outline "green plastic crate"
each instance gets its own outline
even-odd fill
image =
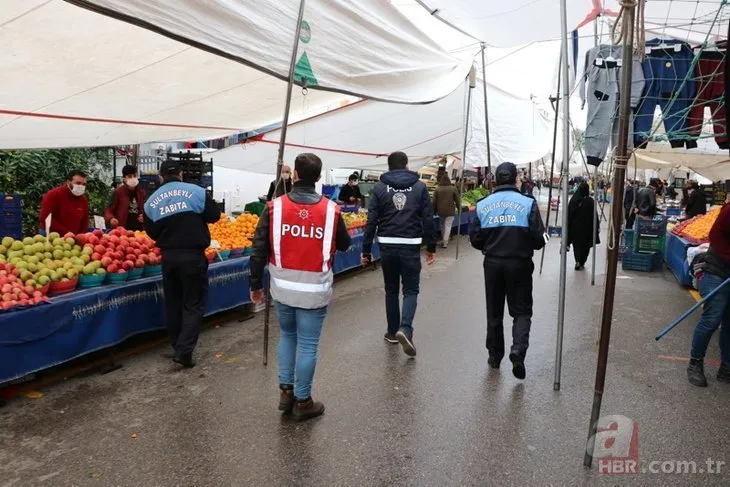
[[[257,202],[251,202],[245,205],[244,210],[246,212],[260,216],[266,206],[266,203],[255,201]]]
[[[640,253],[650,253],[663,252],[665,247],[665,235],[658,236],[642,235],[634,232],[633,245],[633,251]]]

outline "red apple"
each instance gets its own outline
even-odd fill
[[[125,270],[129,270],[133,268],[134,268],[134,262],[130,261],[131,260],[127,260],[122,264],[122,268]]]
[[[111,257],[106,256],[102,258],[101,257],[101,262],[102,266],[106,268],[107,267],[111,264],[113,260]]]
[[[12,263],[9,263],[5,264],[5,270],[9,272],[12,272],[15,268],[15,267]]]
[[[27,301],[30,297],[30,295],[24,292],[22,293],[20,293],[19,296],[21,300],[25,300]]]
[[[139,260],[146,264],[149,262],[149,256],[144,254],[143,254],[139,256]]]
[[[109,240],[111,242],[116,245],[120,243],[120,239],[116,235],[112,235]]]
[[[123,274],[127,272],[125,269],[120,269],[116,271],[116,273],[121,274]]]
[[[25,286],[23,289],[26,294],[31,295],[35,292],[35,290],[33,286]]]
[[[104,235],[103,231],[99,229],[95,229],[92,233],[96,238],[100,238]]]
[[[116,264],[113,263],[107,266],[107,272],[112,273],[117,272],[119,268],[118,267]]]
[[[133,263],[136,259],[136,255],[133,254],[133,253],[129,253],[125,256],[125,260],[132,261]]]
[[[88,241],[89,234],[80,234],[76,236],[76,243],[82,246]]]
[[[102,258],[101,254],[97,252],[94,252],[91,257],[92,260],[95,261],[100,261]]]
[[[136,268],[140,268],[144,267],[145,263],[141,260],[139,259],[135,261],[134,267]]]
[[[37,290],[33,292],[33,297],[35,298],[39,297],[43,297],[43,293],[41,291]]]
[[[75,238],[75,234],[74,234],[71,232],[67,232],[63,237],[64,239],[69,238]]]
[[[103,254],[106,250],[104,246],[100,245],[96,245],[94,248],[94,252],[99,254]]]

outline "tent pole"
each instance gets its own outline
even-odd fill
[[[462,159],[462,165],[460,181],[460,199],[463,194],[464,186],[464,175],[466,163],[467,146],[471,104],[471,98],[472,90],[476,84],[476,72],[473,67],[469,74],[468,83],[469,81],[467,96],[466,117],[464,129],[464,139]],[[463,204],[460,204],[458,209],[457,220],[457,225],[458,231],[456,245],[456,258],[458,261],[459,255],[459,246],[462,224],[461,225],[462,208]]]
[[[629,91],[631,86],[635,14],[635,4],[626,3],[622,6],[623,14],[623,41],[622,70],[619,121],[619,138],[615,157],[616,161],[612,186],[614,190],[611,208],[611,227],[608,233],[606,274],[601,319],[601,326],[593,403],[589,428],[586,452],[584,458],[584,464],[587,468],[592,466],[595,437],[600,414],[605,381],[615,294],[619,243],[623,213],[623,199],[626,171],[628,159],[627,150],[629,131],[630,101]]]
[[[486,69],[485,54],[486,45],[483,42],[481,46],[482,68],[484,103],[485,122],[487,161],[487,165],[488,171],[491,176],[491,152],[490,139],[489,122],[487,94]],[[487,190],[492,190],[491,183],[490,181]]]
[[[563,142],[562,187],[563,205],[567,206],[568,198],[570,146],[570,123],[569,100],[570,95],[568,42],[567,25],[567,11],[566,0],[561,0],[561,31],[563,56],[562,71],[564,79],[563,88]],[[565,312],[566,288],[567,247],[568,237],[568,213],[567,208],[563,208],[562,217],[562,227],[560,273],[557,332],[555,359],[555,371],[554,390],[560,390],[560,382],[562,361],[563,336]]]
[[[593,183],[594,189],[594,211],[592,216],[593,220],[592,244],[592,250],[591,285],[595,286],[596,262],[596,250],[598,217],[597,215],[598,201],[596,197],[598,195],[597,191],[598,185],[598,166],[594,166],[594,173]],[[599,39],[598,32],[598,16],[594,21],[594,47],[598,46]],[[605,189],[604,191],[604,199],[605,197]],[[583,149],[581,147],[581,154]]]
[[[548,182],[549,185],[548,190],[548,201],[545,224],[549,226],[551,208],[553,176],[554,176],[555,156],[557,136],[558,120],[558,112],[560,100],[560,89],[562,70],[558,69],[558,86],[556,91],[555,112],[554,128],[552,148],[551,161],[550,176]],[[539,274],[542,274],[543,267],[546,247],[543,247],[541,257]],[[563,57],[562,50],[559,59],[559,66],[561,66]]]
[[[282,184],[281,177],[285,147],[292,93],[296,68],[296,60],[300,37],[300,31],[304,13],[305,4],[305,0],[300,0],[300,3],[290,62],[286,98],[279,144],[276,171],[276,184],[274,197],[279,197],[284,193],[285,185]],[[269,279],[267,279],[265,298],[264,332],[263,347],[263,365],[266,366],[268,362],[268,345],[271,303],[269,283]]]

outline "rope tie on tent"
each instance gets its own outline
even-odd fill
[[[635,33],[635,47],[640,61],[644,62],[645,52],[645,28],[644,24],[645,16],[645,0],[620,0],[619,2],[621,9],[612,27],[611,33],[611,37],[614,45],[618,45],[622,43],[624,36],[624,24],[622,20],[628,9],[637,7]],[[617,29],[619,29],[617,36]]]

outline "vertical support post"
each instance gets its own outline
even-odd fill
[[[611,207],[611,221],[608,235],[606,275],[601,317],[601,324],[593,403],[590,419],[586,452],[584,456],[584,464],[587,468],[592,466],[595,439],[604,390],[615,294],[619,244],[623,212],[623,197],[628,157],[627,151],[629,132],[630,100],[629,92],[631,85],[635,14],[636,4],[626,3],[622,6],[623,14],[623,36],[622,73],[619,115],[619,138],[615,157],[616,161],[612,187],[614,191]]]
[[[489,128],[488,97],[487,89],[485,52],[486,46],[482,42],[481,46],[482,68],[484,103],[485,129],[486,135],[486,148],[487,166],[489,174],[492,175],[491,156],[490,133]],[[490,181],[488,189],[491,191],[492,189]]]
[[[570,144],[570,123],[569,100],[570,95],[569,70],[569,50],[567,28],[567,13],[566,0],[561,0],[561,31],[563,56],[562,73],[564,78],[563,89],[563,140],[562,191],[563,201],[561,249],[560,276],[558,306],[557,334],[555,358],[555,369],[554,390],[560,390],[560,382],[562,363],[563,336],[565,312],[566,286],[567,247],[568,235],[568,212],[566,208],[568,199]]]
[[[476,72],[473,66],[469,74],[466,111],[466,116],[464,130],[464,138],[462,158],[462,167],[460,177],[460,196],[463,195],[464,183],[464,174],[466,166],[467,145],[471,106],[471,98],[472,90],[476,85]],[[459,257],[459,245],[461,234],[461,227],[462,205],[460,204],[458,209],[457,220],[457,230],[456,255],[457,261]]]
[[[276,181],[274,198],[282,195],[285,185],[282,184],[281,177],[285,147],[292,93],[296,66],[296,58],[299,45],[301,24],[303,19],[305,4],[305,0],[300,0],[298,18],[294,35],[294,39],[289,68],[285,105],[279,144],[276,171]],[[268,362],[268,348],[271,302],[269,278],[266,285],[265,294],[264,338],[263,341],[263,365],[266,366]]]
[[[592,244],[593,244],[591,252],[592,256],[591,279],[591,285],[595,285],[596,265],[596,256],[597,228],[598,222],[597,209],[598,201],[597,197],[598,193],[598,166],[594,166],[594,209],[592,217],[593,223]]]

